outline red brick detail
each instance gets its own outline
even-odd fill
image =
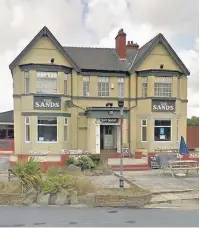
[[[199,127],[197,126],[188,126],[187,129],[187,145],[189,149],[192,149],[199,148]]]
[[[116,49],[117,55],[120,57],[118,58],[125,59],[126,57],[126,32],[125,34],[122,28],[121,30],[119,30],[118,34],[115,39],[116,41],[115,40],[116,45]]]
[[[3,142],[8,143],[8,147],[0,147],[0,154],[2,150],[3,151],[14,151],[14,139],[0,139],[0,142]]]

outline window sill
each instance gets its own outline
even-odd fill
[[[55,144],[59,142],[57,141],[44,141],[40,142],[42,141],[37,141],[38,144]]]
[[[172,141],[154,141],[154,143],[172,143]]]

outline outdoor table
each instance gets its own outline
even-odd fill
[[[178,160],[174,161],[168,161],[165,165],[163,169],[163,175],[164,173],[168,168],[171,171],[172,175],[173,179],[174,177],[174,171],[177,170],[184,170],[187,172],[184,174],[188,175],[189,170],[196,170],[198,175],[199,169],[198,162],[193,160]]]

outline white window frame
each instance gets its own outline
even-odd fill
[[[30,72],[29,71],[25,71],[24,75],[25,79],[24,82],[24,86],[25,94],[29,94],[30,92]]]
[[[37,143],[45,143],[43,144],[48,143],[54,143],[52,144],[57,143],[58,143],[58,117],[52,116],[38,116],[37,119],[36,135],[37,138],[36,139]],[[39,141],[38,138],[38,126],[56,126],[57,128],[57,140],[55,141]],[[56,125],[54,124],[38,124],[38,118],[56,118],[57,120],[57,124]]]
[[[118,96],[119,98],[123,98],[124,96],[124,79],[125,78],[121,77],[117,79],[118,85]]]
[[[57,94],[58,92],[58,72],[55,72],[37,71],[36,84],[36,93],[41,94]],[[52,85],[52,88],[49,86]]]
[[[31,132],[30,129],[30,117],[28,117],[26,116],[24,120],[25,122],[25,143],[30,143],[30,133]],[[29,136],[29,140],[27,140],[27,133]],[[28,130],[29,132],[28,132],[27,131],[28,128]]]
[[[147,119],[141,119],[141,142],[147,142],[147,126],[148,124]],[[146,128],[146,140],[143,140],[143,128]],[[145,122],[146,123],[143,122],[144,120]]]
[[[154,96],[157,97],[172,97],[172,91],[173,81],[173,77],[155,77],[154,84]]]
[[[68,74],[66,73],[64,73],[64,95],[68,95]]]
[[[108,77],[98,77],[98,96],[101,97],[109,97],[110,91],[110,78]],[[103,92],[102,87],[106,88],[105,89]]]
[[[147,97],[148,91],[148,78],[146,77],[142,77],[142,97]]]
[[[89,96],[89,91],[90,77],[88,76],[83,76],[83,96],[85,97]]]
[[[63,133],[64,137],[64,142],[68,142],[69,138],[69,130],[68,117],[64,117],[64,135]],[[65,132],[67,134],[67,138],[66,140]],[[66,129],[67,129],[67,130],[66,131]]]
[[[172,119],[162,119],[156,118],[155,120],[154,118],[154,123],[153,132],[154,142],[157,143],[171,143],[172,141],[172,123],[173,125]],[[155,127],[162,127],[166,128],[164,127],[170,128],[170,141],[163,141],[165,140],[161,141],[156,141],[155,138]],[[170,121],[171,125],[169,126],[157,126],[155,125],[155,121]]]

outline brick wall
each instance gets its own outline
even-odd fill
[[[192,149],[199,148],[199,127],[197,126],[188,126],[187,129],[187,145],[189,149]]]

